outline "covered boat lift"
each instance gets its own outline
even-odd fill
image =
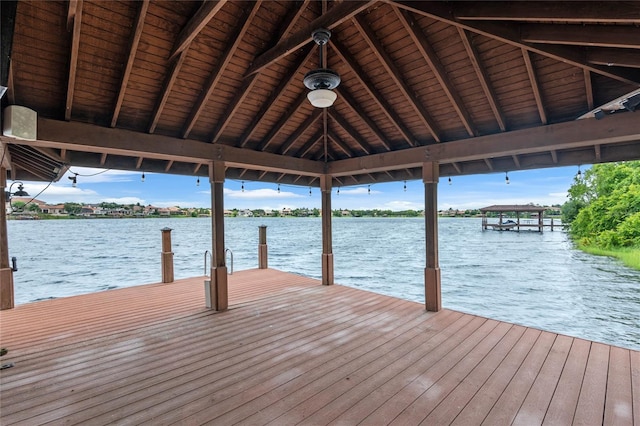
[[[490,227],[495,230],[509,230],[514,229],[518,232],[522,226],[522,228],[537,228],[538,232],[543,232],[544,224],[544,214],[545,208],[543,207],[531,205],[493,205],[479,209],[482,214],[482,229],[486,231]],[[525,223],[521,223],[521,213],[535,213],[538,224]],[[504,215],[511,213],[515,214],[517,220],[513,223],[508,223],[504,221]],[[498,223],[489,223],[487,213],[498,213]]]

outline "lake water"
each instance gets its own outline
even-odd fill
[[[558,230],[541,233],[482,231],[480,218],[442,218],[438,222],[443,305],[447,308],[634,349],[640,349],[640,272],[624,267],[617,260],[589,255],[574,249],[564,233]],[[211,247],[211,222],[209,218],[187,219],[119,219],[24,221],[8,221],[9,254],[18,258],[19,271],[14,274],[16,304],[161,281],[161,228],[172,227],[175,279],[204,275],[204,252]],[[423,269],[425,264],[424,219],[376,218],[337,218],[333,222],[335,277],[337,283],[424,303]],[[226,220],[225,245],[234,252],[234,270],[257,268],[258,225],[268,225],[269,267],[321,278],[321,220],[317,218],[231,218]]]

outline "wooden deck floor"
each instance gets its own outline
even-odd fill
[[[0,372],[0,425],[11,424],[203,424],[342,425],[421,424],[494,425],[577,424],[640,425],[640,353],[448,310],[436,314],[424,312],[423,305],[337,285],[327,287],[312,279],[272,270],[249,270],[230,276],[230,311],[218,314],[205,309],[203,277],[28,304],[0,314],[0,343],[10,351],[1,361],[15,363],[14,367]]]

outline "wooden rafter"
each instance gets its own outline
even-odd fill
[[[458,174],[462,174],[461,166],[456,162],[452,162],[451,164],[454,168]]]
[[[520,26],[521,40],[530,43],[558,44],[580,46],[603,47],[617,48],[640,49],[640,28],[633,26],[608,26],[604,27],[600,25],[565,25],[561,26],[550,24],[524,24]]]
[[[300,48],[312,40],[312,32],[319,28],[324,28],[331,29],[348,20],[377,1],[375,0],[370,0],[368,1],[349,1],[338,4],[326,13],[311,22],[304,28],[295,33],[283,40],[275,46],[256,58],[252,66],[247,72],[247,76],[260,71]]]
[[[313,51],[312,46],[306,46],[300,55],[285,77],[281,79],[277,87],[273,91],[269,97],[263,104],[259,112],[255,114],[252,121],[242,136],[238,145],[241,148],[245,147],[263,118],[282,94],[288,85],[290,84],[311,55]]]
[[[459,19],[468,20],[488,20],[492,21],[505,20],[545,22],[564,22],[583,23],[596,22],[640,24],[640,4],[627,3],[624,10],[613,8],[605,2],[588,2],[580,4],[577,8],[575,2],[567,1],[535,1],[519,2],[503,1],[475,2],[467,1],[463,10],[458,11],[456,15]]]
[[[395,4],[409,10],[432,18],[503,42],[526,50],[564,62],[577,67],[584,68],[616,80],[636,85],[640,84],[640,72],[621,68],[601,66],[589,63],[582,52],[572,47],[568,46],[537,44],[523,42],[520,38],[519,27],[515,24],[465,20],[461,19],[465,14],[465,8],[470,8],[469,4],[430,2],[416,2],[409,0],[397,0]],[[618,12],[618,17],[623,13]]]
[[[512,158],[516,167],[517,168],[521,168],[520,160],[518,156],[518,155],[513,154],[515,155],[512,155]]]
[[[174,160],[169,160],[166,165],[164,171],[167,172],[170,170],[174,163]]]
[[[585,90],[587,101],[587,105],[589,110],[593,110],[595,106],[594,103],[593,89],[592,84],[591,77],[591,73],[590,71],[585,69],[583,73],[584,75],[585,86]]]
[[[149,6],[149,0],[144,0],[139,3],[139,8],[129,47],[129,54],[126,66],[121,79],[120,86],[118,90],[118,96],[114,108],[114,110],[110,126],[115,127],[117,123],[118,117],[121,109],[129,79],[136,55],[140,39],[143,31],[146,14]]]
[[[215,15],[222,9],[227,0],[210,0],[204,2],[200,8],[181,31],[177,38],[172,52],[169,59],[172,60],[188,48],[190,44]]]
[[[107,153],[103,153],[101,154],[100,165],[102,166],[104,165],[107,159],[108,154]]]
[[[348,156],[346,157],[354,157],[354,154],[350,147],[339,138],[336,134],[331,131],[329,131],[327,135],[330,140]]]
[[[542,124],[547,124],[547,116],[545,111],[543,99],[535,69],[531,60],[530,52],[525,49],[521,49],[526,68],[528,73],[529,79],[532,89],[538,110]]]
[[[587,62],[598,65],[634,68],[640,68],[640,50],[626,50],[606,48],[589,48],[585,53]]]
[[[328,114],[338,126],[340,126],[343,130],[349,134],[349,135],[364,153],[368,155],[375,152],[371,146],[359,135],[352,125],[347,122],[342,116],[330,110],[329,109]]]
[[[402,74],[363,18],[356,16],[352,21],[367,43],[371,48],[373,52],[403,95],[415,112],[420,121],[431,134],[436,142],[442,142],[435,123],[421,104],[414,92],[406,82],[401,78]]]
[[[317,108],[312,111],[312,113],[287,139],[280,147],[278,151],[280,154],[285,155],[289,150],[302,136],[312,126],[317,122],[323,112]]]
[[[489,170],[494,170],[493,164],[490,158],[485,158],[483,159]]]
[[[78,0],[72,6],[71,2],[69,5],[68,22],[72,15],[73,17],[73,27],[71,47],[69,66],[69,71],[65,110],[65,120],[69,121],[71,117],[75,87],[79,50],[80,36],[82,20],[82,14],[83,0]]]
[[[148,130],[149,134],[155,131],[156,127],[170,94],[174,84],[186,58],[187,50],[182,50],[177,59],[173,61],[167,74],[159,97],[158,98],[152,114],[152,118]]]
[[[555,150],[551,150],[550,152],[552,160],[553,163],[556,164],[558,163],[558,158],[557,151]]]
[[[201,91],[199,96],[192,109],[182,131],[182,137],[187,138],[205,107],[215,88],[222,78],[223,74],[237,50],[246,32],[251,28],[254,17],[260,7],[262,0],[257,0],[253,5],[251,11],[239,20],[244,23],[235,30],[230,36],[229,40],[230,42],[225,49],[219,62]]]
[[[194,174],[198,174],[199,171],[203,164],[201,163],[197,163],[194,168],[193,173]]]
[[[594,147],[595,156],[596,162],[600,162],[601,160],[601,148],[600,144],[595,144]]]
[[[485,68],[482,64],[478,53],[472,41],[470,34],[464,29],[460,27],[457,27],[458,32],[477,76],[481,86],[498,124],[498,125],[503,132],[506,131],[506,120],[499,105],[497,96],[494,90],[489,77]]]
[[[66,27],[68,32],[73,30],[74,22],[77,10],[78,10],[78,2],[83,0],[69,0],[67,14]]]
[[[432,71],[464,126],[470,136],[474,136],[478,134],[470,115],[457,91],[448,77],[448,73],[442,64],[437,54],[420,28],[419,24],[408,11],[393,7],[394,11],[420,53]]]
[[[291,115],[295,114],[296,112],[306,100],[306,96],[304,95],[300,95],[293,105],[281,116],[280,120],[276,123],[265,137],[255,149],[259,151],[264,151],[273,141],[274,137],[279,133],[282,128],[287,122]]]
[[[142,163],[144,159],[145,158],[141,156],[137,158],[136,165],[136,169],[140,169],[142,165]]]
[[[376,137],[386,150],[390,152],[391,147],[383,133],[373,120],[370,119],[367,115],[362,112],[360,108],[354,106],[358,104],[351,94],[345,89],[339,86],[334,90],[342,100],[352,111],[369,129]]]
[[[309,152],[309,150],[321,141],[323,137],[323,130],[319,130],[312,138],[309,138],[307,142],[301,147],[296,151],[291,153],[292,156],[303,157]]]
[[[415,137],[411,132],[402,122],[399,116],[394,112],[392,107],[385,98],[365,76],[360,71],[360,67],[352,58],[345,47],[341,43],[336,40],[329,40],[332,46],[342,61],[349,67],[360,84],[367,92],[371,99],[375,101],[378,107],[387,117],[390,122],[399,132],[409,146],[416,146],[418,143]]]

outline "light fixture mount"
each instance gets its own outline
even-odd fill
[[[338,73],[326,67],[323,55],[323,47],[329,40],[331,33],[328,29],[319,28],[312,33],[312,37],[314,41],[319,47],[319,64],[320,68],[309,71],[305,76],[303,80],[304,85],[311,91],[307,96],[313,107],[324,108],[331,106],[338,96],[330,90],[337,88],[341,81]]]

